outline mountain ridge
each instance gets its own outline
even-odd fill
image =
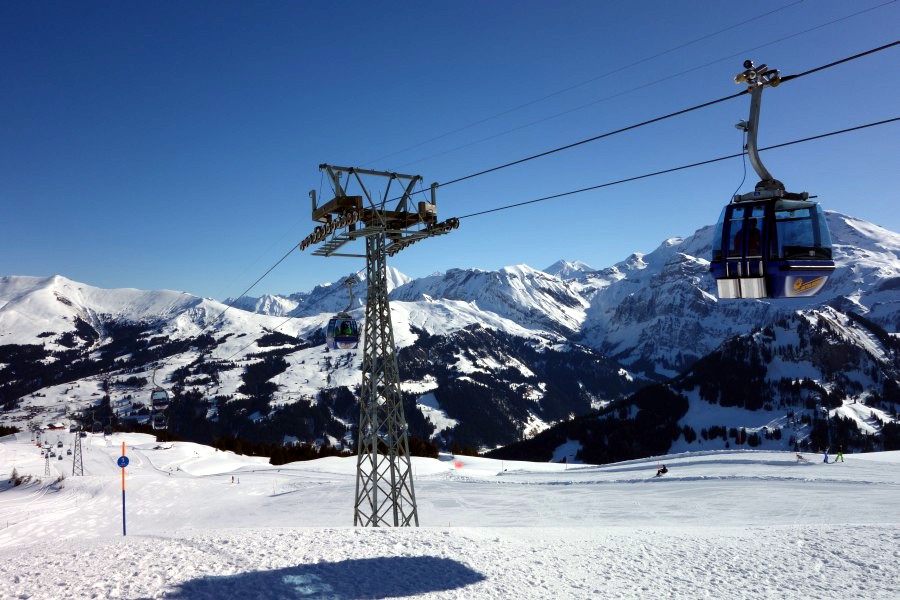
[[[580,262],[559,261],[543,272],[521,264],[495,270],[455,269],[414,280],[391,268],[389,285],[396,345],[404,357],[416,357],[417,370],[400,366],[413,433],[447,443],[495,446],[534,436],[571,416],[619,405],[641,384],[674,380],[738,339],[750,343],[760,330],[803,314],[806,320],[839,323],[829,335],[812,335],[819,356],[831,356],[830,346],[849,338],[845,353],[870,352],[873,336],[890,349],[900,322],[900,235],[858,219],[828,212],[835,241],[836,274],[819,299],[718,301],[707,258],[713,228],[707,225],[686,238],[669,238],[649,253],[634,253],[607,268],[594,269]],[[90,381],[158,378],[201,405],[210,422],[192,421],[200,430],[221,431],[220,418],[254,432],[286,429],[285,435],[301,438],[286,424],[267,426],[287,419],[281,407],[303,403],[303,426],[318,443],[348,442],[356,416],[326,398],[351,398],[359,382],[360,352],[328,352],[321,328],[350,301],[342,280],[290,295],[238,299],[233,306],[173,291],[103,290],[56,276],[47,278],[0,277],[0,402],[13,410],[3,417],[19,419],[52,406],[33,394],[39,391],[73,407],[96,406],[96,394],[124,406],[133,394],[107,386],[89,394],[71,391],[73,385],[97,390]],[[818,395],[840,395],[852,403],[868,398],[823,366],[811,370],[792,350],[790,368],[815,374]],[[893,397],[889,382],[897,379],[896,356],[886,352],[884,360],[868,364],[865,385],[880,397]],[[551,354],[556,364],[599,364],[597,376],[574,370],[566,382],[545,367]],[[487,426],[459,400],[474,396],[496,423]],[[773,398],[792,398],[788,384],[771,382]],[[355,295],[351,315],[364,319],[363,292]],[[140,400],[130,400],[133,414],[140,415]],[[695,394],[684,401],[692,408],[701,400]],[[674,435],[676,423],[668,423],[665,435]],[[766,357],[783,351],[775,348],[760,352]],[[632,402],[655,403],[642,396]],[[713,386],[734,385],[723,380]]]

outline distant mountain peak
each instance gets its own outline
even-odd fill
[[[597,272],[597,270],[583,262],[579,261],[569,261],[561,259],[544,269],[542,269],[543,272],[554,276],[564,280],[576,278],[585,274]]]

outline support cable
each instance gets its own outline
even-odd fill
[[[532,155],[441,183],[440,187],[444,187],[483,175],[553,154],[621,133],[658,122],[733,99],[748,93],[746,89],[740,92],[703,103],[625,127]],[[888,44],[793,75],[789,75],[781,78],[782,83],[793,80],[891,48],[900,45],[900,41],[895,41]]]
[[[229,361],[235,356],[241,353],[257,342],[254,340],[222,360],[225,361]],[[297,314],[289,316],[277,326],[272,329],[272,331],[278,331],[279,329],[298,316]],[[364,268],[357,271],[352,275],[350,277],[358,279],[359,275],[366,269]]]
[[[246,289],[239,295],[236,298],[232,303],[227,305],[225,309],[219,314],[213,322],[214,323],[221,319],[228,310],[232,308],[237,300],[244,296],[258,284],[295,251],[298,247],[295,243],[288,252],[284,255],[264,273],[258,278]]]
[[[642,64],[667,55],[715,36],[785,10],[803,2],[803,0],[795,0],[795,1],[775,9],[744,20],[724,28],[672,47],[668,49],[640,59],[580,82],[544,95],[452,130],[407,147],[369,161],[362,164],[371,164],[420,147],[449,136],[482,124],[584,86],[594,82],[622,72]]]
[[[230,303],[212,320],[211,324],[202,327],[199,333],[193,338],[188,339],[175,351],[168,356],[175,356],[182,353],[194,343],[194,339],[206,333],[208,329],[215,330],[220,321],[227,311],[234,307],[235,303],[244,296],[258,284],[286,259],[298,248],[296,244],[273,265]],[[282,327],[283,323],[277,327]]]
[[[520,164],[644,126],[714,105],[747,94],[747,89],[737,93],[703,103],[638,123],[611,131],[486,169],[439,184],[444,187],[516,165]],[[486,210],[462,216],[460,219],[472,217],[571,195],[708,164],[740,156],[742,153],[726,156],[607,183]],[[815,73],[900,45],[900,41],[896,41],[799,73],[780,78],[783,83]],[[213,328],[233,306],[235,302],[249,292],[294,252],[299,247],[293,244],[288,252],[236,297],[235,301],[227,305],[212,322]],[[760,149],[762,151],[781,147],[893,122],[900,118],[895,118],[785,143]],[[173,354],[179,354],[192,343],[188,340],[183,347]],[[275,329],[279,328],[294,317],[290,317]],[[411,196],[425,191],[411,192]],[[201,334],[207,330],[208,326],[201,329]],[[388,201],[400,200],[401,196]]]
[[[479,216],[541,202],[573,195],[643,179],[706,165],[742,156],[744,152],[729,155],[662,170],[587,187],[502,206],[461,216],[457,218],[462,219]],[[808,137],[766,147],[758,149],[760,152],[802,143],[900,121],[900,116]]]
[[[570,114],[625,95],[679,78],[701,69],[738,57],[746,56],[755,51],[799,36],[871,11],[893,3],[898,0],[889,1],[804,30],[793,34],[789,38],[781,37],[703,64],[667,76],[572,108],[561,112],[538,119],[477,140],[460,145],[450,149],[438,152],[416,160],[401,164],[396,168],[402,168],[445,155],[501,137],[544,122]]]
[[[747,89],[737,93],[703,103],[638,123],[539,153],[438,184],[443,187],[503,169],[631,130],[717,104],[747,94]],[[741,156],[742,153],[734,154],[597,185],[503,206],[462,216],[458,219],[473,217],[572,195],[709,164]],[[795,74],[781,77],[783,83],[815,73],[900,45],[900,41],[896,41]],[[762,148],[760,152],[886,124],[900,120],[900,116],[893,118]],[[241,298],[249,292],[297,249],[295,244],[292,248],[236,298]],[[213,320],[213,324],[217,323],[235,304],[231,303]],[[277,329],[295,317],[290,317],[276,328]],[[425,191],[411,192],[411,196]],[[400,200],[401,196],[388,201]],[[189,346],[191,342],[186,342],[185,347]],[[184,351],[182,347],[176,354]],[[206,326],[200,332],[206,331]]]
[[[781,77],[781,83],[783,83],[815,73],[860,58],[888,49],[895,46],[900,45],[900,40],[896,40],[892,42],[839,60],[792,75]]]
[[[441,183],[440,187],[444,187],[527,162],[605,138],[691,112],[739,97],[748,93],[747,88],[739,92],[664,115],[578,141],[493,167]]]
[[[680,110],[588,138],[531,155],[493,167],[485,169],[438,184],[441,188],[527,162],[618,134],[688,113],[739,97],[747,93],[747,89],[740,92],[709,101]],[[796,74],[782,77],[780,81],[784,82],[798,79],[810,74],[818,72],[900,45],[900,41],[893,42]],[[391,202],[403,198],[400,196],[387,201]],[[420,192],[412,192],[410,196],[418,194]]]

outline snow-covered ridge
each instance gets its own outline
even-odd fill
[[[900,234],[849,216],[828,212],[837,269],[822,294],[815,298],[783,301],[718,301],[708,268],[713,226],[706,226],[686,238],[671,237],[650,253],[633,253],[627,259],[603,269],[594,269],[577,261],[559,261],[542,272],[520,264],[495,271],[457,269],[413,280],[393,268],[388,269],[392,303],[411,303],[405,320],[432,333],[445,334],[474,323],[484,323],[507,332],[562,335],[619,358],[626,364],[652,365],[658,375],[674,375],[691,362],[716,348],[723,341],[793,311],[831,305],[855,311],[894,332],[900,317]],[[166,320],[181,312],[192,311],[194,321],[212,317],[221,304],[172,291],[104,290],[58,277],[5,277],[0,280],[0,343],[32,343],[41,332],[70,330],[75,315],[90,323],[92,315],[105,314],[133,320]],[[348,303],[343,277],[307,292],[239,299],[226,317],[240,321],[241,308],[261,315],[298,317],[285,330],[309,333]],[[359,273],[352,310],[362,319],[365,273]],[[398,343],[409,335],[398,331]]]
[[[580,261],[574,261],[570,262],[562,259],[542,270],[544,272],[564,280],[576,278],[585,274],[594,272],[597,270]]]
[[[106,315],[112,318],[134,321],[150,321],[170,319],[193,309],[198,309],[204,300],[186,293],[167,290],[145,291],[130,288],[120,289],[104,289],[73,281],[64,277],[57,275],[48,277],[10,276],[0,277],[0,344],[23,344],[34,343],[38,335],[45,332],[57,333],[72,330],[76,317],[92,325],[98,315]]]
[[[366,290],[365,277],[365,270],[355,273],[349,273],[336,281],[319,284],[310,291],[293,293],[288,296],[266,294],[260,297],[245,296],[238,299],[227,298],[225,303],[247,311],[274,316],[285,316],[304,317],[317,315],[321,313],[334,313],[346,309],[350,300],[343,282],[349,277],[355,277],[358,282],[353,289],[354,299],[350,310],[364,306]],[[388,292],[409,282],[412,279],[389,265],[387,269]]]
[[[555,332],[620,358],[627,364],[652,364],[657,375],[673,375],[697,358],[711,351],[730,336],[739,335],[790,312],[829,305],[844,306],[894,331],[900,318],[900,235],[868,222],[834,212],[827,212],[837,269],[825,289],[817,298],[782,301],[719,301],[708,269],[713,226],[704,226],[687,238],[671,237],[650,253],[635,252],[619,263],[598,270],[578,261],[560,260],[540,272],[522,264],[497,270],[457,269],[413,280],[392,272],[392,301],[427,303],[469,303],[474,310],[483,312],[485,322],[501,318],[530,330]],[[338,282],[316,287],[291,315],[306,316],[340,310],[347,304]],[[455,330],[449,323],[445,331]]]
[[[237,299],[226,299],[225,303],[231,306],[245,311],[274,316],[285,316],[296,310],[300,303],[295,299],[276,295],[266,294],[259,297],[244,296]]]
[[[553,276],[524,265],[514,265],[495,271],[484,271],[477,269],[452,269],[443,274],[413,280],[391,292],[391,300],[411,301],[422,300],[450,300],[471,303],[479,309],[514,321],[527,328],[549,330],[571,335],[580,329],[588,303],[572,285]]]

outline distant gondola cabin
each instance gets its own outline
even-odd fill
[[[359,341],[359,327],[356,321],[348,313],[341,313],[330,319],[326,327],[326,346],[331,349],[348,350],[357,348]]]

